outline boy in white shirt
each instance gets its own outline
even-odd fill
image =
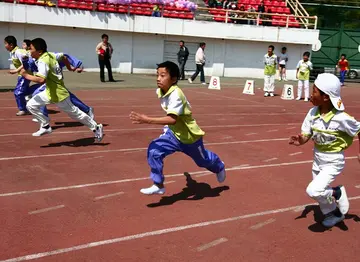
[[[303,59],[298,62],[297,67],[297,74],[296,74],[298,81],[298,92],[296,100],[300,100],[301,98],[302,90],[304,86],[304,101],[307,102],[309,101],[309,86],[310,72],[313,68],[313,64],[309,61],[310,53],[306,51],[303,55]]]
[[[325,227],[331,227],[344,220],[345,216],[349,209],[349,203],[344,186],[330,187],[330,185],[343,170],[345,163],[344,150],[348,148],[352,143],[355,136],[360,137],[360,123],[344,112],[344,105],[341,99],[340,92],[341,85],[339,79],[333,74],[326,73],[318,75],[315,81],[311,98],[314,107],[310,109],[302,125],[301,134],[291,137],[289,143],[296,145],[303,145],[311,139],[314,141],[314,158],[312,170],[313,179],[306,189],[307,194],[319,203],[320,208],[325,217],[322,223]],[[358,157],[360,162],[360,151]]]
[[[275,81],[277,59],[277,56],[273,53],[274,49],[274,45],[270,45],[268,48],[268,52],[264,57],[265,70],[264,71],[264,95],[265,97],[269,96],[274,97]]]
[[[286,65],[288,61],[287,48],[285,47],[283,47],[281,52],[279,56],[278,55],[279,72],[279,81],[283,80],[286,81],[287,81],[286,76]]]

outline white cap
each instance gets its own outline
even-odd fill
[[[322,73],[321,75],[320,73],[314,83],[318,89],[319,89],[326,94],[329,95],[331,101],[334,107],[338,110],[343,111],[345,108],[340,95],[341,87],[341,85],[339,79],[334,74],[326,73]]]

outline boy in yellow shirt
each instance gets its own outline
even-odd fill
[[[218,182],[223,182],[226,176],[224,164],[216,154],[204,148],[203,141],[204,131],[200,129],[192,115],[190,104],[182,91],[177,85],[180,74],[178,66],[174,62],[167,61],[158,65],[157,74],[157,86],[158,84],[157,95],[160,100],[161,106],[167,115],[163,117],[154,118],[131,111],[130,118],[134,124],[140,124],[144,123],[149,124],[154,124],[165,125],[164,132],[160,137],[152,141],[149,146],[147,155],[148,163],[151,168],[151,177],[154,183],[151,187],[142,189],[140,192],[147,195],[156,194],[165,194],[163,168],[163,159],[167,156],[176,152],[182,152],[192,158],[199,167],[203,167],[216,174]]]
[[[46,88],[31,98],[27,104],[27,108],[34,116],[40,124],[40,130],[32,134],[35,136],[39,136],[53,132],[52,131],[49,118],[42,113],[41,108],[46,105],[52,103],[56,104],[61,110],[68,114],[71,118],[80,122],[90,128],[94,133],[96,141],[101,141],[103,137],[103,128],[102,124],[98,124],[89,116],[85,113],[81,111],[78,107],[74,106],[70,99],[70,95],[64,84],[62,70],[58,62],[70,63],[64,57],[62,53],[51,53],[47,52],[47,46],[46,41],[40,38],[37,38],[31,41],[30,50],[30,54],[36,61],[38,72],[33,75],[28,74],[23,68],[21,71],[21,75],[26,79],[46,86]]]

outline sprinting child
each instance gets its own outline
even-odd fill
[[[351,145],[355,136],[360,137],[360,123],[344,112],[344,105],[341,99],[340,92],[340,81],[335,75],[327,73],[319,74],[314,84],[311,100],[314,106],[308,113],[302,125],[301,134],[291,137],[289,143],[295,145],[303,145],[312,138],[314,142],[314,158],[312,170],[313,179],[306,189],[307,194],[312,198],[319,202],[320,208],[325,217],[322,223],[325,227],[331,227],[344,220],[345,216],[349,209],[349,203],[344,186],[330,187],[330,185],[343,170],[345,163],[345,159],[343,151]],[[358,156],[360,162],[360,152]]]
[[[66,66],[69,71],[81,73],[83,71],[82,62],[76,58],[67,54],[63,54],[65,58],[59,62],[60,67],[62,68]],[[94,120],[94,111],[92,107],[90,107],[81,101],[81,100],[68,90],[70,97],[71,102],[82,111],[87,114]],[[33,59],[29,53],[29,57],[28,57],[23,61],[23,65],[24,69],[31,72],[36,73],[38,70],[35,59]],[[26,38],[23,42],[23,47],[29,52],[30,48],[31,41]],[[34,92],[32,95],[35,95],[43,90],[46,87],[37,84],[38,88]],[[44,108],[41,109],[43,114],[48,118],[48,112],[45,106]],[[37,122],[36,118],[34,118],[33,121]]]
[[[161,106],[166,113],[166,116],[156,118],[134,112],[131,112],[130,118],[134,124],[154,124],[165,125],[164,132],[160,137],[152,141],[149,146],[147,155],[148,163],[151,169],[150,176],[154,183],[151,187],[141,189],[140,192],[147,195],[156,194],[165,194],[163,168],[163,159],[167,156],[176,152],[182,152],[192,158],[199,167],[202,167],[216,174],[218,182],[223,182],[226,177],[225,168],[224,164],[216,154],[204,148],[203,141],[204,131],[200,129],[195,120],[193,119],[190,105],[184,94],[177,84],[180,74],[178,66],[174,62],[166,61],[158,65],[157,72],[157,95],[160,100]]]
[[[269,96],[274,97],[275,81],[276,70],[277,56],[273,53],[275,49],[273,45],[268,46],[268,51],[266,55],[265,53],[264,60],[265,67],[264,74],[264,95],[265,97]]]
[[[303,57],[303,59],[298,62],[297,67],[297,71],[296,75],[298,80],[298,89],[296,101],[301,99],[302,91],[304,88],[304,101],[307,102],[309,101],[309,95],[310,97],[309,88],[310,72],[313,68],[313,64],[309,61],[310,53],[308,52],[304,52]]]
[[[21,76],[20,72],[22,68],[22,61],[26,59],[27,55],[27,51],[24,49],[20,49],[17,44],[17,39],[13,36],[10,35],[5,37],[4,42],[5,49],[10,52],[10,57],[15,68],[15,69],[9,71],[10,74],[18,74],[17,84],[14,90],[14,94],[17,105],[19,111],[15,114],[18,116],[21,116],[30,114],[26,107],[26,101],[25,97],[33,93],[36,89],[30,87],[30,81]]]
[[[337,64],[336,67],[340,69],[340,78],[341,86],[344,86],[345,78],[349,69],[349,63],[347,59],[345,54],[342,54],[340,59]]]
[[[33,114],[40,123],[40,130],[32,134],[35,136],[39,136],[53,132],[52,131],[49,119],[41,112],[41,108],[47,104],[54,103],[63,111],[68,114],[71,118],[80,122],[90,128],[94,133],[96,140],[100,142],[103,137],[103,128],[102,124],[98,124],[86,114],[83,112],[71,102],[69,93],[64,84],[62,71],[58,61],[65,61],[63,54],[56,54],[47,52],[47,43],[41,38],[37,38],[31,41],[30,50],[30,54],[36,61],[38,72],[34,75],[29,75],[23,68],[21,71],[22,76],[26,79],[46,86],[45,89],[34,96],[28,101],[27,106],[28,110]]]
[[[278,56],[279,74],[279,81],[283,80],[286,81],[287,81],[286,74],[286,65],[288,61],[287,48],[285,47],[283,47],[279,56]]]

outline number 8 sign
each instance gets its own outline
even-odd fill
[[[220,90],[221,88],[220,83],[220,79],[221,78],[217,77],[212,76],[210,80],[210,85],[209,83],[208,89]]]

